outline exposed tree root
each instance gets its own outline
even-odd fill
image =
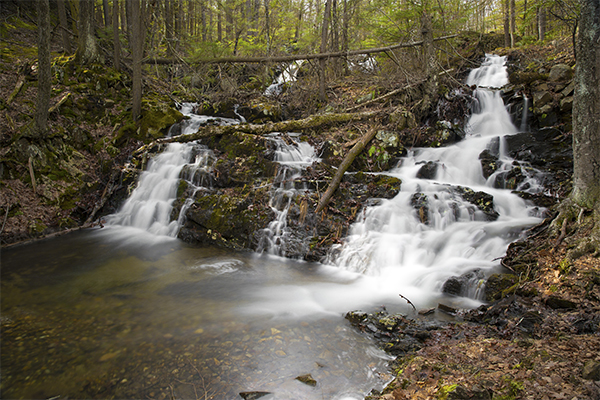
[[[583,237],[568,243],[567,259],[573,261],[585,255],[592,254],[596,257],[600,255],[600,212],[596,210],[589,210],[581,207],[570,199],[566,199],[560,204],[558,209],[559,213],[550,225],[550,237],[556,237],[554,244],[554,248],[560,246],[564,240],[575,232],[579,230],[584,233]]]

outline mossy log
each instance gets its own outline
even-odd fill
[[[154,142],[140,148],[136,153],[142,152],[158,144],[176,142],[188,142],[214,136],[225,135],[236,133],[244,133],[258,135],[263,135],[275,132],[298,132],[319,127],[343,123],[359,121],[371,119],[377,116],[381,112],[377,111],[366,111],[368,112],[315,115],[299,120],[281,121],[281,122],[261,124],[251,124],[245,123],[236,125],[220,126],[209,126],[201,127],[196,133],[168,138],[159,139]]]
[[[315,212],[318,213],[322,211],[326,207],[334,193],[338,187],[346,170],[350,167],[356,156],[360,154],[366,146],[375,136],[377,132],[377,128],[374,127],[369,130],[352,148],[343,160],[328,187],[326,191],[321,198]]]

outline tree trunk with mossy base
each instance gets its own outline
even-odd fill
[[[78,36],[78,47],[76,55],[76,60],[81,64],[88,64],[96,62],[101,62],[102,58],[100,54],[95,35],[94,16],[94,1],[80,0],[79,5]]]
[[[51,93],[51,77],[50,34],[50,13],[48,0],[37,0],[38,26],[38,89],[35,118],[35,128],[37,135],[41,136],[45,135],[48,128],[48,112]]]
[[[573,159],[574,163],[573,184],[573,190],[569,200],[562,205],[561,212],[554,224],[555,229],[561,228],[563,237],[569,219],[577,219],[577,223],[581,224],[586,215],[590,216],[594,225],[590,235],[570,251],[570,257],[575,258],[589,252],[600,253],[600,117],[600,59],[600,3],[596,0],[580,0],[581,12],[577,45],[577,61],[575,79],[575,91],[573,111]]]

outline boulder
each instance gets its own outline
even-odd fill
[[[572,79],[573,75],[573,70],[569,65],[565,64],[557,64],[552,67],[550,71],[548,79],[553,82],[566,81]]]
[[[411,204],[413,208],[417,211],[420,221],[424,224],[428,224],[429,220],[429,210],[427,196],[423,193],[414,193],[411,199]]]
[[[518,281],[518,277],[512,274],[493,274],[487,279],[485,289],[485,300],[489,302],[490,301],[494,301],[503,298],[507,293],[508,289],[512,288]]]
[[[592,360],[588,360],[585,364],[583,368],[582,375],[583,378],[587,380],[600,381],[600,361]]]
[[[416,177],[420,179],[434,179],[436,175],[438,167],[438,166],[437,162],[429,161],[421,167],[417,173]]]
[[[470,271],[459,276],[453,276],[446,280],[442,287],[442,293],[453,296],[457,296],[476,297],[476,294],[484,278],[483,272],[479,269]]]
[[[576,309],[578,304],[574,302],[566,299],[561,298],[557,296],[552,295],[547,298],[545,302],[547,306],[553,309]]]
[[[533,98],[533,102],[534,108],[538,110],[545,105],[552,102],[553,98],[552,94],[548,91],[543,90],[545,91],[539,91],[534,93]]]

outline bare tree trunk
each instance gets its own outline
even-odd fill
[[[64,52],[71,55],[72,51],[71,44],[68,31],[68,25],[65,4],[65,0],[57,0],[58,11],[61,29],[61,33],[63,44]]]
[[[503,0],[502,2],[503,6],[504,18],[504,47],[510,47],[510,28],[509,7],[509,1],[511,0]]]
[[[327,188],[325,192],[321,198],[315,211],[315,213],[319,213],[326,207],[339,185],[345,172],[350,166],[354,160],[363,150],[366,146],[375,136],[377,132],[377,128],[373,127],[356,143],[344,158]]]
[[[121,54],[121,50],[119,30],[119,4],[118,0],[113,0],[113,16],[112,20],[113,38],[113,58],[114,68],[118,71],[120,70]]]
[[[128,35],[127,23],[126,12],[126,4],[125,4],[127,0],[125,0],[120,2],[120,23],[121,31]]]
[[[107,29],[111,24],[110,17],[110,12],[109,7],[108,0],[102,0],[103,13],[104,19],[104,24]]]
[[[271,52],[271,48],[270,31],[270,15],[269,4],[269,0],[264,0],[265,16],[265,33],[267,46],[267,50],[266,52],[268,56]]]
[[[222,32],[222,13],[220,10],[217,15],[217,40],[218,42],[222,42],[223,37]]]
[[[335,51],[339,51],[339,21],[338,4],[337,0],[332,0],[331,19],[331,50]],[[333,60],[333,69],[336,75],[341,75],[340,61],[339,57]]]
[[[48,126],[47,124],[49,104],[51,92],[51,73],[50,50],[50,17],[49,0],[37,0],[38,45],[38,89],[36,107],[35,120],[36,134],[42,136],[46,134]]]
[[[173,42],[173,4],[172,0],[165,0],[165,37],[167,45],[167,57],[172,57],[174,53],[173,50],[174,43]]]
[[[76,57],[79,63],[86,64],[100,61],[101,59],[95,36],[94,13],[94,1],[80,0],[79,5],[79,12],[78,31],[79,35],[78,46]]]
[[[327,49],[328,31],[331,13],[331,6],[332,0],[326,0],[324,15],[322,25],[321,34],[321,38],[320,53],[326,53]],[[326,91],[326,76],[325,72],[326,64],[326,59],[322,57],[319,61],[319,92],[321,101],[325,102],[327,100]]]
[[[538,15],[537,14],[538,35],[538,39],[539,41],[543,41],[545,40],[546,28],[546,9],[543,7],[539,7],[537,11]]]
[[[340,50],[346,52],[348,51],[349,47],[349,33],[348,35],[349,27],[349,19],[350,17],[348,7],[348,0],[343,0],[343,24],[342,31],[341,46]],[[342,60],[343,64],[343,74],[347,76],[349,72],[348,65],[348,60],[349,59],[345,58]]]
[[[297,42],[299,40],[301,31],[302,20],[303,18],[304,0],[300,0],[300,5],[298,11],[296,25],[294,37],[294,40]]]
[[[234,27],[233,10],[234,4],[233,0],[225,0],[225,30],[226,40],[232,40],[234,37]]]
[[[573,190],[571,197],[575,203],[584,208],[595,210],[596,234],[600,236],[600,117],[600,63],[600,3],[596,0],[579,0],[581,8],[577,46],[577,58],[575,80],[575,90],[573,112],[573,156],[574,160]]]
[[[510,41],[511,47],[514,47],[515,43],[516,23],[516,9],[515,0],[510,0]]]
[[[133,121],[137,122],[141,114],[142,81],[141,72],[143,45],[143,36],[140,11],[140,0],[130,0],[131,32],[131,42],[130,44],[132,53],[133,65],[132,90],[133,105],[132,108],[132,115]]]
[[[194,36],[195,34],[195,27],[196,23],[195,16],[195,10],[194,1],[189,0],[191,1],[188,1],[188,32],[190,36]]]
[[[206,6],[206,0],[201,0],[200,6],[201,8],[201,36],[203,41],[207,41],[207,18],[206,11],[207,13]]]

